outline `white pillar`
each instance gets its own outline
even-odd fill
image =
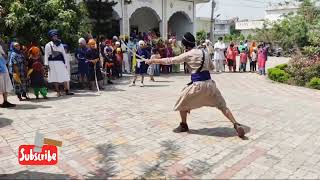
[[[196,22],[196,4],[193,0],[193,15],[192,19],[193,23],[192,25],[193,29],[193,34],[196,38],[196,36],[197,31],[196,33],[197,29],[196,25],[197,27]],[[190,23],[192,23],[191,21]]]
[[[122,6],[123,7],[122,10],[122,18],[121,23],[122,27],[121,32],[122,35],[127,35],[129,36],[130,35],[130,31],[129,18],[131,17],[128,17],[128,4],[126,4],[125,5],[124,0],[121,0]]]
[[[167,30],[168,32],[168,24],[167,9],[167,0],[162,0],[162,20],[160,26],[160,32],[163,39],[167,39],[168,34]]]

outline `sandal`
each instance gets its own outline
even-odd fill
[[[244,138],[245,136],[245,131],[241,124],[237,123],[234,124],[234,129],[235,129],[237,133],[240,138]]]

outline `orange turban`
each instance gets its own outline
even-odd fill
[[[96,45],[96,41],[94,39],[90,39],[88,43],[89,47],[91,45]]]
[[[29,49],[29,53],[33,56],[39,55],[40,53],[40,49],[37,47],[34,46]]]

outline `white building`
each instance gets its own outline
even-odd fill
[[[160,32],[161,37],[167,38],[169,34],[174,33],[180,41],[184,33],[189,32],[196,33],[194,26],[196,17],[196,4],[209,2],[211,0],[113,0],[118,3],[114,7],[114,18],[118,20],[120,25],[120,35],[129,35],[133,29],[138,31],[136,32],[146,32],[150,30],[154,29]]]
[[[290,13],[295,13],[298,11],[300,2],[296,2],[292,1],[293,2],[283,3],[285,4],[280,3],[271,5],[271,6],[266,9],[266,13],[265,20],[267,20],[271,22],[274,22],[283,19],[284,15],[288,15]]]
[[[228,34],[230,34],[231,22],[230,20],[219,20],[217,18],[213,24],[214,32],[214,36],[216,40],[218,37],[222,37]],[[210,29],[211,19],[209,18],[201,17],[197,17],[196,20],[196,26],[195,24],[196,32],[198,32],[203,30],[205,31],[209,34],[210,33]]]
[[[246,38],[249,34],[254,35],[255,31],[255,30],[260,29],[262,29],[264,25],[265,20],[254,20],[252,21],[239,21],[235,23],[235,28],[236,30],[240,30],[242,35],[243,34]]]

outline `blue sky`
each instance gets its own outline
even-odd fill
[[[216,2],[215,15],[220,14],[222,15],[218,18],[221,19],[229,19],[234,17],[238,17],[241,19],[251,19],[249,20],[263,19],[265,15],[265,9],[269,6],[269,2],[274,3],[284,2],[284,0],[215,0]],[[197,17],[210,17],[211,13],[211,3],[203,3],[205,4],[201,4],[197,5]],[[291,0],[286,0],[289,1],[293,1]]]

